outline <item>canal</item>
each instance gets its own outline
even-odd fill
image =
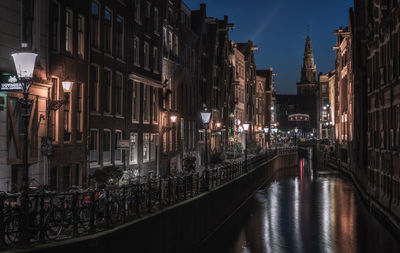
[[[342,253],[359,252],[400,252],[400,242],[370,213],[353,186],[351,182],[332,171],[316,171],[309,167],[306,160],[301,160],[298,168],[286,170],[275,176],[273,181],[264,186],[217,232],[199,249],[199,253],[218,252],[237,253],[292,252],[338,252]]]

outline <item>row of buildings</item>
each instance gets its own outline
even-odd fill
[[[29,96],[32,103],[28,128],[29,174],[41,183],[59,191],[67,190],[71,185],[89,185],[94,173],[107,167],[119,167],[132,176],[164,176],[182,171],[183,157],[194,156],[199,167],[204,162],[205,134],[199,112],[205,108],[212,112],[212,118],[208,129],[210,152],[216,155],[225,155],[233,152],[238,145],[246,145],[241,125],[246,121],[252,124],[247,136],[265,147],[269,143],[263,132],[264,126],[270,126],[271,115],[269,109],[273,94],[273,69],[256,70],[254,52],[258,48],[251,42],[237,43],[229,39],[229,32],[234,26],[226,16],[221,19],[206,16],[206,5],[201,4],[199,10],[190,10],[181,0],[120,0],[46,1],[5,0],[0,3],[0,64],[1,83],[10,82],[16,79],[11,53],[19,49],[22,42],[30,49],[38,54]],[[18,190],[23,177],[23,137],[22,110],[18,100],[23,95],[16,91],[0,91],[0,190]]]
[[[340,27],[333,32],[336,37],[335,54],[335,69],[328,74],[319,76],[320,85],[318,98],[320,105],[321,131],[323,135],[335,140],[336,149],[333,155],[337,158],[340,166],[350,171],[360,186],[373,200],[380,211],[391,216],[391,220],[398,224],[400,217],[400,85],[400,73],[400,1],[366,0],[354,0],[354,9],[350,9],[348,27],[344,28]]]

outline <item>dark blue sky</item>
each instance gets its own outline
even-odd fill
[[[244,42],[251,39],[260,48],[256,53],[256,63],[258,69],[273,67],[273,69],[277,74],[275,86],[278,93],[284,94],[296,93],[296,81],[300,79],[300,73],[304,50],[305,41],[307,34],[307,25],[310,25],[310,33],[317,70],[317,74],[321,72],[326,73],[334,68],[334,52],[332,48],[335,44],[335,37],[332,31],[340,26],[344,27],[348,25],[349,8],[353,6],[353,0],[183,0],[192,10],[199,9],[200,3],[207,3],[207,16],[221,18],[225,15],[229,16],[229,21],[235,24],[235,29],[230,34],[230,38],[237,42]]]

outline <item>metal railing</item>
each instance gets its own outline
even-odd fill
[[[27,214],[22,213],[20,202],[20,193],[12,194],[0,193],[0,248],[4,249],[16,247],[29,247],[50,241],[72,238],[105,230],[133,220],[146,214],[156,212],[162,209],[193,197],[224,184],[246,173],[244,158],[219,164],[208,171],[209,177],[205,176],[205,171],[164,178],[152,179],[129,185],[99,189],[90,189],[82,190],[75,187],[65,193],[60,193],[38,190],[29,194],[29,228],[22,227],[22,217]],[[272,150],[265,153],[248,157],[248,167],[250,171],[262,163],[271,159],[279,153],[285,153],[293,151],[293,149],[286,149],[282,150]],[[29,231],[29,245],[21,245],[21,233],[24,229]]]

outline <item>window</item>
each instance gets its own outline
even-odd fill
[[[94,66],[91,66],[90,69],[90,95],[89,100],[90,110],[93,111],[98,111],[99,91],[99,74],[98,67]]]
[[[144,67],[145,69],[149,69],[150,68],[149,61],[149,44],[146,42],[144,42]]]
[[[157,47],[153,47],[153,71],[157,73],[159,72],[159,62],[158,49]]]
[[[99,8],[99,4],[97,2],[93,1],[92,0],[91,7],[91,43],[93,47],[99,48],[100,28]]]
[[[104,129],[103,132],[103,163],[110,163],[111,161],[111,131],[107,129]]]
[[[51,30],[51,37],[52,43],[51,43],[53,52],[54,51],[58,51],[59,49],[59,35],[60,37],[59,30],[60,25],[59,20],[60,22],[59,15],[59,6],[57,3],[53,2],[51,2],[51,9],[50,14],[51,24],[50,22]]]
[[[118,115],[122,115],[123,113],[123,78],[122,74],[118,73],[116,75],[116,95],[115,93],[116,113]]]
[[[153,101],[152,99],[153,105],[153,124],[157,124],[158,122],[158,90],[157,88],[153,88]]]
[[[105,52],[110,53],[111,53],[112,39],[112,14],[110,10],[106,9],[105,8],[104,15],[104,48]]]
[[[159,34],[159,12],[157,8],[154,8],[154,32],[155,34]]]
[[[150,119],[150,86],[144,85],[143,88],[144,88],[143,99],[143,121],[144,123],[148,123]]]
[[[122,152],[121,148],[118,148],[118,142],[122,140],[122,131],[118,130],[116,130],[115,133],[114,151],[114,159],[115,163],[121,163],[122,161]]]
[[[144,133],[143,136],[143,162],[148,162],[155,161],[156,159],[156,146],[157,134]]]
[[[129,163],[130,165],[135,164],[137,164],[137,154],[138,150],[137,133],[130,133],[130,137],[129,150]]]
[[[123,55],[124,37],[124,23],[123,18],[122,18],[118,16],[116,20],[117,23],[116,28],[117,29],[116,34],[116,56],[121,59],[123,59]]]
[[[135,3],[135,21],[139,23],[140,23],[140,4],[141,0],[136,0]]]
[[[58,142],[58,130],[56,121],[57,123],[58,121],[58,109],[57,111],[53,110],[50,111],[51,123],[51,137],[54,142]],[[58,97],[59,91],[58,79],[56,78],[52,78],[51,98],[53,102],[59,99]]]
[[[85,24],[85,20],[83,16],[79,15],[78,18],[77,24],[78,34],[78,46],[77,50],[78,52],[78,56],[83,59],[84,58],[85,42],[84,36],[85,32],[84,30]]]
[[[134,40],[134,46],[133,44],[134,50],[134,63],[136,66],[140,66],[139,58],[140,48],[140,42],[138,37],[135,37]]]
[[[179,52],[178,49],[179,44],[178,40],[178,36],[176,35],[174,35],[174,39],[173,48],[174,56],[175,56],[177,57]]]
[[[98,130],[96,129],[92,129],[90,130],[89,149],[89,161],[91,164],[96,163],[94,164],[98,164]]]
[[[76,104],[77,102],[76,117],[76,141],[82,141],[83,123],[83,86],[81,83],[77,83],[76,85],[77,99]]]
[[[168,41],[167,30],[164,26],[163,29],[163,51],[162,49],[163,53],[163,57],[168,58],[168,44],[169,46]]]
[[[146,133],[143,133],[143,162],[149,162],[150,158],[150,134]]]
[[[66,103],[65,102],[64,109],[64,142],[69,142],[71,141],[70,137],[71,133],[71,126],[70,122],[71,112],[71,104],[70,97],[71,97],[69,92],[65,92],[64,90],[64,99]]]
[[[145,8],[144,23],[145,33],[150,34],[151,34],[152,30],[151,23],[152,22],[151,15],[151,4],[148,2],[146,2]]]
[[[145,17],[148,18],[151,16],[151,4],[148,2],[146,2]]]
[[[133,82],[132,93],[132,121],[134,122],[138,122],[139,120],[139,112],[140,100],[139,83],[135,82]]]
[[[173,43],[173,36],[171,31],[169,31],[168,38],[168,58],[171,58],[172,57]]]
[[[104,69],[104,88],[103,105],[103,109],[105,113],[111,113],[112,94],[111,77],[111,71],[107,69]]]
[[[65,25],[65,29],[66,35],[65,33],[66,38],[65,39],[65,43],[66,47],[65,48],[66,52],[72,54],[73,38],[73,28],[72,24],[73,14],[71,10],[67,9],[66,8],[65,16],[66,14]]]

